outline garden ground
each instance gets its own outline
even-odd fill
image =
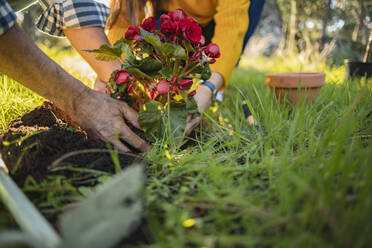
[[[260,58],[255,60],[243,59],[241,63],[242,67],[234,72],[223,103],[212,106],[203,117],[204,128],[199,132],[194,144],[183,150],[174,148],[169,140],[158,142],[146,156],[148,163],[146,190],[146,227],[144,231],[149,242],[132,246],[141,247],[367,247],[372,241],[372,129],[372,83],[363,79],[343,80],[343,67],[331,68],[320,62],[307,61],[296,55],[283,58]],[[321,90],[319,97],[310,105],[302,104],[292,107],[286,104],[279,104],[264,83],[264,72],[303,71],[326,71],[327,83]],[[85,187],[72,187],[71,178],[51,176],[41,181],[29,179],[23,190],[29,195],[39,193],[40,198],[30,198],[46,216],[52,211],[59,212],[66,203],[80,199],[92,189]],[[5,130],[8,123],[18,116],[42,103],[43,99],[8,78],[0,77],[0,131]],[[51,56],[71,73],[91,86],[94,79],[94,73],[75,53],[46,50]],[[241,106],[243,98],[247,101],[259,125],[259,130],[248,129]],[[0,224],[2,231],[9,226],[9,214],[3,209],[0,213]]]

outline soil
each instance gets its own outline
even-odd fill
[[[22,187],[27,176],[31,175],[37,182],[44,178],[54,171],[50,167],[52,163],[65,154],[72,152],[76,152],[76,154],[61,161],[57,166],[63,166],[67,165],[77,167],[89,168],[114,173],[114,164],[112,160],[106,144],[99,141],[88,139],[85,133],[64,113],[49,102],[45,102],[42,106],[36,108],[28,112],[11,122],[7,130],[0,135],[0,151],[2,158],[7,166],[17,184]],[[125,167],[133,163],[136,157],[134,154],[119,154],[120,166]],[[78,152],[83,150],[85,153]]]
[[[109,149],[105,143],[98,141],[89,139],[84,131],[83,131],[62,111],[49,102],[45,102],[44,104],[30,111],[19,117],[10,123],[7,130],[0,134],[0,152],[1,156],[8,168],[11,176],[20,188],[24,188],[26,179],[30,176],[38,183],[51,176],[53,179],[62,176],[71,181],[71,185],[77,189],[88,187],[93,187],[99,183],[99,176],[94,176],[94,174],[85,171],[77,172],[69,168],[80,169],[78,168],[91,169],[115,174],[115,166],[110,155]],[[39,208],[42,214],[58,229],[57,220],[60,213],[69,208],[69,204],[73,204],[74,201],[63,201],[60,209]],[[121,244],[132,244],[148,242],[150,240],[145,236],[146,224],[146,220],[144,220],[139,228],[126,239],[121,242]],[[118,156],[121,168],[127,167],[136,161],[141,159],[140,154],[130,153],[119,153]],[[46,196],[40,188],[38,191],[25,191],[28,198],[36,205],[44,201]],[[13,220],[8,214],[7,217],[1,224],[1,228],[17,227]],[[135,133],[143,138],[144,136],[141,131],[132,128]],[[2,204],[0,204],[0,213],[7,213]],[[59,190],[47,188],[47,191]],[[133,148],[126,144],[133,152]],[[53,167],[50,165],[58,161]],[[71,156],[66,156],[66,154],[71,154]],[[63,191],[60,196],[64,196]]]
[[[0,134],[0,154],[9,170],[10,174],[19,187],[24,189],[28,198],[36,205],[44,216],[58,229],[57,222],[60,213],[74,206],[74,200],[61,200],[58,209],[50,206],[39,207],[48,199],[47,193],[53,191],[58,194],[62,197],[66,195],[63,186],[53,188],[43,187],[43,181],[56,181],[60,175],[77,190],[88,187],[90,188],[100,183],[100,178],[86,171],[76,171],[76,169],[92,169],[115,174],[115,168],[106,143],[89,139],[84,131],[79,128],[65,113],[49,102],[45,102],[44,104],[28,112],[11,122],[6,130]],[[142,244],[151,242],[145,217],[139,228],[126,239],[120,244]],[[141,160],[140,154],[133,147],[125,143],[134,153],[118,153],[119,163],[122,168],[127,167],[137,160]],[[35,190],[25,190],[27,186],[26,182],[30,176],[42,187]],[[144,138],[144,133],[128,125],[139,137]],[[195,143],[190,139],[182,146],[185,148]],[[14,221],[10,219],[6,227],[15,227]],[[5,211],[4,206],[0,205],[0,213]]]

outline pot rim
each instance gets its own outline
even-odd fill
[[[291,72],[287,73],[266,73],[266,82],[267,86],[271,87],[280,88],[300,88],[315,88],[322,87],[325,83],[325,74],[318,72]]]

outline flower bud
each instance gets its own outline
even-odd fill
[[[220,51],[218,45],[214,44],[215,43],[212,43],[208,44],[204,50],[205,53],[208,57],[213,58],[219,58],[220,56]]]
[[[194,90],[190,92],[187,96],[189,97],[193,97],[196,93],[196,91]]]
[[[184,80],[181,80],[178,85],[178,88],[183,91],[186,90],[191,89],[189,88],[193,85],[193,81],[188,79]]]
[[[155,31],[156,27],[156,22],[154,17],[150,17],[146,19],[145,19],[141,25],[140,26],[140,27],[149,32],[153,33]]]
[[[187,16],[182,9],[176,9],[176,10],[169,12],[169,16],[174,20],[172,21],[178,21],[183,20],[187,18]]]
[[[128,87],[127,90],[127,92],[130,92],[134,86],[135,84],[135,82],[131,82]]]
[[[160,80],[157,84],[156,87],[160,95],[165,95],[169,93],[170,91],[170,83],[164,80]]]
[[[158,95],[154,87],[152,86],[149,87],[151,99],[153,99],[154,100],[157,96]]]
[[[123,70],[118,70],[115,75],[114,80],[117,84],[121,85],[126,83],[131,80],[130,75],[127,71]]]
[[[129,40],[133,40],[140,41],[142,40],[140,30],[138,27],[129,26],[125,34],[125,39]]]

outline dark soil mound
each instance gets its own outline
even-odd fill
[[[67,154],[71,155],[60,161],[57,166],[65,166],[67,165],[75,167],[89,168],[114,173],[114,164],[106,144],[102,142],[88,139],[85,133],[81,130],[65,115],[51,104],[47,102],[13,121],[5,132],[0,135],[0,152],[3,159],[18,185],[22,186],[26,177],[30,175],[37,181],[47,176],[50,172],[50,166],[58,159]],[[133,163],[136,155],[128,154],[118,154],[120,166],[125,167]]]

